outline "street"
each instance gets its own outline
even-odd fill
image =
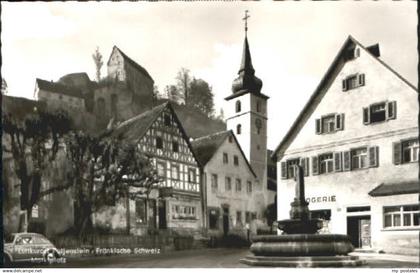
[[[120,256],[116,255],[112,256],[86,257],[74,258],[67,258],[67,262],[63,264],[53,264],[46,267],[96,268],[96,267],[109,268],[245,268],[249,266],[239,263],[239,259],[249,254],[248,249],[225,249],[198,249],[157,254],[134,255],[124,256]],[[418,268],[420,264],[412,262],[407,262],[372,259],[368,259],[366,264],[361,268]],[[27,265],[18,265],[21,266],[29,266]]]

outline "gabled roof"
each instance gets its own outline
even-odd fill
[[[123,122],[120,124],[109,133],[112,136],[121,138],[127,141],[136,142],[140,140],[146,133],[151,126],[161,114],[165,109],[169,109],[177,123],[182,135],[195,159],[200,166],[200,162],[195,153],[187,135],[181,123],[172,106],[169,102],[165,103],[155,107],[150,110]]]
[[[300,112],[297,118],[292,125],[280,143],[273,152],[272,157],[275,158],[279,150],[283,149],[289,139],[296,136],[300,130],[299,127],[300,123],[304,120],[304,118],[308,113],[313,103],[316,102],[318,97],[322,92],[327,85],[330,78],[334,76],[334,72],[346,56],[346,51],[351,44],[359,46],[361,48],[377,61],[384,66],[396,76],[404,82],[415,91],[418,92],[417,88],[409,82],[384,62],[376,56],[375,52],[371,49],[366,48],[359,42],[350,35],[349,35],[328,69],[315,90],[311,96],[308,101]]]
[[[211,159],[216,153],[221,145],[223,144],[227,137],[231,136],[234,140],[237,146],[240,151],[242,156],[254,177],[257,177],[245,155],[240,145],[232,131],[228,130],[229,131],[223,131],[219,132],[209,135],[198,138],[192,141],[191,143],[198,160],[199,160],[201,166],[205,166]]]
[[[132,66],[138,70],[152,81],[154,82],[153,78],[150,75],[145,68],[144,68],[129,57],[120,49],[116,46],[114,45],[113,49],[114,49],[118,50],[126,62],[132,65]],[[112,52],[107,63],[109,65],[110,60],[112,55]]]
[[[36,80],[36,84],[37,84],[39,89],[45,91],[64,95],[69,96],[81,98],[83,99],[84,97],[80,89],[75,87],[70,86],[55,82],[51,82],[37,78]]]
[[[383,183],[378,186],[372,190],[368,193],[369,195],[374,197],[383,196],[387,196],[394,195],[420,193],[420,182],[417,180],[413,181],[409,181],[400,183]]]

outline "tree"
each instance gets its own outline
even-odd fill
[[[217,117],[218,120],[224,121],[225,119],[223,108],[220,108],[219,115]]]
[[[165,87],[165,92],[167,99],[175,103],[180,104],[180,103],[182,100],[182,95],[178,89],[175,85],[169,85]]]
[[[201,79],[196,79],[194,78],[190,84],[189,104],[188,105],[199,110],[207,116],[212,117],[214,110],[214,106],[212,89],[207,82]]]
[[[94,53],[93,55],[92,53],[93,62],[94,60],[96,70],[96,74],[97,82],[99,82],[101,78],[101,72],[100,72],[102,65],[103,67],[103,63],[102,58],[103,58],[102,54],[99,51],[99,47],[97,47]]]
[[[73,132],[68,135],[66,142],[68,159],[71,165],[74,183],[75,201],[76,205],[75,210],[78,214],[75,220],[75,229],[79,236],[85,233],[88,229],[92,227],[91,215],[107,205],[112,205],[123,198],[135,198],[139,195],[146,195],[148,200],[150,192],[161,181],[157,174],[149,157],[140,152],[134,144],[127,143],[120,139],[105,135],[96,137],[80,132]]]
[[[57,185],[41,192],[41,184],[43,172],[56,158],[63,136],[70,130],[71,122],[66,112],[58,111],[54,113],[40,111],[35,108],[33,112],[28,114],[21,118],[10,113],[2,113],[3,131],[5,138],[3,144],[3,152],[11,153],[13,160],[15,173],[20,182],[20,204],[21,210],[26,211],[27,219],[27,224],[30,221],[33,207],[42,197],[53,192],[62,190],[70,186],[69,184],[65,185]]]
[[[2,79],[1,88],[1,94],[4,95],[8,93],[8,86],[6,81],[3,77]]]
[[[192,79],[191,75],[189,70],[185,68],[181,68],[178,72],[176,78],[177,85],[176,86],[181,98],[183,99],[185,105],[189,105],[190,103],[190,86]]]
[[[267,223],[270,227],[270,232],[272,232],[272,227],[274,222],[277,221],[277,196],[276,196],[274,201],[275,202],[268,205],[264,213],[265,218],[267,219]]]

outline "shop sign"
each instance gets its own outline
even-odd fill
[[[306,201],[309,203],[317,203],[332,202],[336,202],[336,196],[334,195],[330,195],[332,196],[326,196],[310,197],[306,198]]]

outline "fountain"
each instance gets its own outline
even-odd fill
[[[283,231],[286,235],[259,235],[252,238],[252,243],[250,250],[253,254],[241,259],[240,262],[248,265],[257,266],[307,267],[332,267],[355,266],[365,263],[356,256],[349,256],[348,253],[354,250],[353,246],[348,235],[336,234],[317,234],[318,230],[322,228],[322,219],[311,219],[307,203],[305,199],[304,179],[302,167],[298,165],[295,168],[295,196],[294,200],[291,204],[290,219],[278,221],[278,228]]]

